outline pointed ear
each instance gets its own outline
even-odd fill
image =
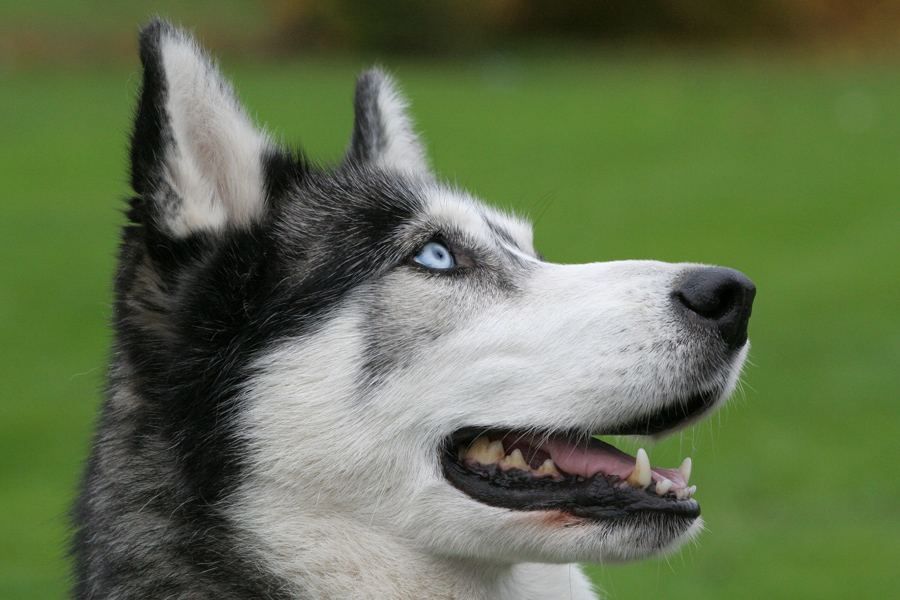
[[[175,237],[184,237],[198,230],[218,230],[228,226],[246,226],[260,218],[265,208],[264,158],[270,146],[266,136],[258,131],[237,101],[229,84],[222,79],[212,62],[188,35],[161,20],[154,20],[140,33],[140,54],[143,67],[143,81],[131,145],[131,179],[145,223]]]
[[[430,172],[424,149],[414,130],[412,121],[406,112],[407,103],[398,91],[392,79],[378,68],[362,73],[357,82],[355,101],[355,123],[351,143],[344,160],[344,164],[357,164],[421,174]]]

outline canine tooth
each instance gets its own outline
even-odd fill
[[[530,470],[529,466],[525,461],[520,449],[515,449],[507,456],[502,459],[499,464],[500,467],[505,470],[513,468],[523,470]]]
[[[486,464],[497,462],[503,458],[505,454],[505,452],[502,441],[498,440],[488,444],[486,451],[485,458],[487,460]]]
[[[687,497],[688,499],[693,498],[694,495],[697,489],[696,485],[688,487],[687,490]]]
[[[692,461],[690,457],[684,459],[682,465],[678,469],[682,476],[685,485],[687,485],[691,474],[692,466]]]
[[[542,464],[537,470],[537,474],[547,474],[555,476],[559,476],[560,474],[556,468],[554,462],[548,458]]]
[[[645,488],[650,485],[652,478],[651,466],[648,455],[644,449],[640,448],[636,455],[636,460],[634,469],[632,473],[626,480],[634,487]]]
[[[656,483],[656,493],[660,496],[664,496],[669,490],[672,487],[673,483],[671,480],[665,478]]]

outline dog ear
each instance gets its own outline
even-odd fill
[[[246,226],[259,219],[264,212],[266,192],[263,160],[270,147],[268,139],[253,124],[236,99],[229,83],[222,79],[213,63],[188,35],[162,20],[154,19],[140,33],[140,54],[143,67],[143,80],[131,143],[131,184],[139,198],[135,200],[137,220],[175,237],[184,237],[196,231]]]
[[[430,171],[424,148],[414,130],[412,122],[406,111],[408,103],[399,92],[391,77],[379,69],[372,69],[362,74],[357,81],[355,100],[355,124],[350,146],[344,159],[344,165],[364,165],[424,175]]]

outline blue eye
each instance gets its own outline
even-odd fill
[[[438,242],[433,241],[425,244],[419,252],[413,257],[415,262],[428,268],[438,270],[446,270],[454,267],[456,263],[450,250],[444,245]]]

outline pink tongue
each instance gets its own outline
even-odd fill
[[[634,469],[636,458],[604,442],[591,438],[589,442],[577,442],[561,437],[553,437],[541,444],[539,448],[549,454],[558,468],[566,473],[589,478],[598,473],[617,476],[623,480],[630,476]],[[673,482],[671,492],[687,487],[680,472],[676,469],[664,469],[652,467],[652,481],[659,481],[665,478]],[[534,442],[536,446],[543,440],[535,437]]]

